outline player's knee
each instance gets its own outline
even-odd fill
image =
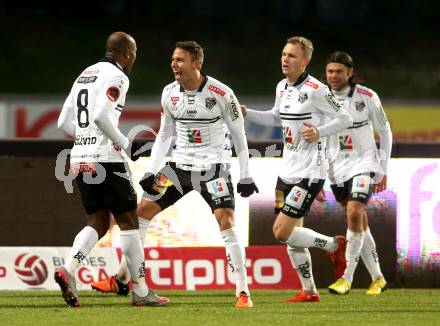
[[[221,231],[226,230],[231,228],[235,226],[234,219],[234,212],[232,209],[226,208],[219,208],[214,211],[214,214],[216,218],[219,225]]]
[[[362,222],[363,214],[364,209],[363,206],[354,206],[354,207],[349,205],[347,208],[347,218],[355,222]]]
[[[157,214],[161,211],[161,209],[159,205],[151,201],[142,199],[138,204],[137,207],[137,215],[145,219],[150,220]]]
[[[289,237],[290,234],[280,226],[275,224],[273,227],[273,233],[275,238],[279,241],[283,243],[285,243]]]
[[[232,228],[234,225],[234,221],[233,216],[231,216],[227,214],[223,214],[217,218],[219,225],[221,230],[226,230]]]

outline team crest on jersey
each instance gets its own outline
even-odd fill
[[[210,110],[216,105],[216,101],[215,98],[206,98],[205,101],[205,106]]]
[[[116,102],[118,99],[120,95],[120,91],[116,86],[112,86],[108,88],[106,92],[106,96],[113,102]]]
[[[364,109],[366,105],[365,106],[365,102],[361,101],[357,101],[359,102],[355,102],[355,107],[358,112],[362,112]]]
[[[305,92],[300,92],[299,95],[298,100],[301,104],[305,102],[308,98],[308,94]]]

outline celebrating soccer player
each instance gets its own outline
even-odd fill
[[[64,104],[57,126],[76,139],[71,154],[71,167],[80,191],[83,205],[87,214],[87,225],[77,235],[64,266],[56,269],[54,277],[61,289],[63,297],[69,306],[76,307],[80,306],[75,281],[75,270],[96,244],[99,238],[105,234],[109,226],[110,211],[121,229],[121,248],[124,255],[128,257],[128,267],[133,278],[132,305],[165,305],[170,300],[158,296],[146,286],[144,270],[144,255],[138,228],[138,221],[136,212],[137,204],[136,194],[130,182],[124,175],[128,175],[121,149],[131,154],[130,150],[134,150],[128,139],[118,130],[118,121],[123,109],[129,85],[128,75],[136,58],[137,49],[135,40],[128,34],[121,32],[116,32],[107,37],[105,59],[85,69],[76,80]],[[132,159],[136,159],[135,155],[130,155]]]
[[[303,226],[303,217],[307,215],[312,203],[324,184],[327,167],[325,156],[326,137],[351,126],[352,120],[349,115],[334,98],[327,86],[308,74],[306,69],[312,57],[313,45],[311,41],[303,37],[295,36],[288,39],[281,53],[281,69],[285,78],[277,84],[274,108],[268,111],[256,111],[242,107],[243,112],[249,120],[261,124],[274,126],[281,125],[283,129],[284,146],[282,163],[275,191],[275,211],[278,215],[273,226],[273,231],[276,238],[287,245],[287,252],[302,284],[302,288],[295,297],[285,301],[290,302],[315,302],[321,301],[313,279],[311,258],[308,247],[320,248],[330,254],[338,278],[345,268],[345,238],[341,236],[328,237]]]
[[[360,256],[364,262],[372,278],[372,282],[366,294],[376,295],[385,290],[387,284],[380,269],[379,260],[374,239],[368,226],[368,218],[365,208],[372,194],[385,190],[387,185],[387,169],[391,151],[392,137],[390,127],[378,96],[374,91],[357,83],[354,71],[354,64],[350,54],[338,51],[328,56],[325,72],[326,81],[335,96],[349,113],[354,121],[352,126],[340,132],[338,136],[332,136],[329,159],[329,176],[332,192],[347,214],[347,245],[346,249],[347,267],[342,277],[329,286],[329,292],[336,294],[347,294],[350,290],[354,272]],[[380,149],[378,153],[371,125],[380,136]]]
[[[204,57],[203,47],[193,41],[177,42],[171,58],[171,68],[175,81],[163,89],[161,101],[162,109],[161,126],[152,149],[150,169],[139,183],[145,191],[144,196],[138,207],[141,235],[144,235],[148,225],[154,216],[174,203],[192,190],[198,191],[209,205],[217,220],[226,249],[227,259],[236,282],[236,307],[248,308],[253,306],[248,288],[245,261],[245,251],[234,225],[234,189],[229,172],[230,164],[230,146],[225,146],[225,125],[232,138],[240,165],[240,179],[237,185],[237,191],[244,197],[248,197],[258,190],[250,175],[248,166],[249,158],[247,143],[244,128],[243,118],[237,98],[229,87],[215,79],[202,73],[201,69]],[[130,276],[123,260],[118,274],[104,281],[92,283],[94,289],[104,292],[119,292],[119,287],[129,282]],[[177,137],[170,161],[162,168],[162,162],[170,146],[174,133]]]

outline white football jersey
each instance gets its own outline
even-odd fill
[[[335,92],[335,96],[348,112],[351,116],[353,120],[353,125],[336,135],[330,136],[329,143],[329,179],[332,184],[343,183],[358,174],[372,172],[383,174],[379,162],[378,154],[373,132],[372,127],[377,131],[382,131],[390,127],[385,113],[382,107],[381,102],[377,94],[369,88],[356,84],[350,88],[349,92]]]
[[[63,110],[72,110],[75,129],[75,138],[74,145],[71,152],[71,163],[108,162],[123,162],[124,160],[120,147],[114,145],[110,139],[101,131],[93,121],[95,107],[99,106],[111,112],[110,118],[113,124],[117,127],[119,122],[119,118],[124,107],[126,95],[129,87],[129,79],[119,67],[115,61],[111,59],[103,59],[103,60],[85,69],[76,80],[63,106]]]
[[[172,152],[171,162],[203,167],[205,165],[220,163],[229,163],[231,155],[231,144],[228,129],[244,124],[238,101],[232,90],[226,85],[211,77],[207,76],[197,91],[186,91],[175,81],[164,88],[161,101],[163,113],[168,120],[172,120],[175,125],[176,139],[175,148]]]
[[[317,142],[309,143],[301,138],[300,134],[304,127],[304,122],[312,122],[316,127],[320,127],[330,120],[342,115],[348,115],[345,111],[335,99],[327,86],[308,74],[304,73],[294,84],[288,84],[286,79],[281,80],[276,87],[276,96],[275,105],[273,110],[279,111],[283,132],[284,147],[283,152],[282,165],[279,176],[283,180],[289,183],[293,183],[303,178],[315,179],[325,179],[327,174],[326,143],[326,137],[321,137]]]

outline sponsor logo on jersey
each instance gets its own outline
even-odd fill
[[[315,89],[318,89],[319,85],[318,87],[318,84],[314,83],[311,81],[306,81],[305,84],[306,85],[311,87]]]
[[[112,86],[108,88],[106,92],[106,96],[113,102],[117,101],[120,95],[120,91],[118,87],[114,86]]]
[[[208,85],[208,89],[222,96],[226,95],[225,94],[225,91],[224,91],[217,87],[213,85]]]
[[[90,136],[77,135],[74,142],[74,145],[82,146],[85,145],[92,145],[96,144],[97,140],[97,138],[93,136],[92,137]]]
[[[341,108],[341,106],[339,102],[337,101],[331,93],[329,93],[325,95],[325,98],[329,105],[337,112],[339,112]]]
[[[171,99],[170,99],[173,106],[173,108],[175,108],[178,101],[179,101],[179,97],[177,96],[172,96]]]
[[[82,73],[85,74],[90,75],[99,73],[99,69],[95,70],[85,71]]]
[[[206,98],[205,101],[205,106],[210,110],[216,105],[216,101],[215,98]]]
[[[301,104],[305,102],[308,98],[308,94],[305,92],[300,92],[299,95],[298,100]]]
[[[197,129],[187,129],[188,141],[188,142],[193,144],[196,143],[202,143],[202,141],[201,130]]]
[[[339,135],[339,140],[340,150],[343,151],[351,151],[353,150],[353,146],[352,137],[349,135]]]
[[[362,112],[364,109],[366,105],[365,104],[363,101],[358,101],[356,102],[355,103],[355,107],[358,112]]]
[[[192,116],[197,114],[197,110],[193,109],[189,109],[186,111],[187,115],[192,115]]]
[[[358,93],[371,97],[374,95],[369,91],[361,88],[357,88],[357,93]]]
[[[189,94],[188,97],[188,105],[194,105],[195,101],[195,95],[191,94]]]
[[[95,82],[98,77],[96,76],[82,76],[78,78],[77,83],[82,83],[84,84],[91,83]]]
[[[283,127],[284,141],[287,144],[293,144],[293,137],[291,127]]]
[[[237,106],[233,97],[233,96],[230,97],[231,101],[228,105],[227,105],[230,117],[233,122],[239,118],[239,114]]]
[[[280,98],[282,98],[284,94],[284,90],[281,90],[280,93]]]

